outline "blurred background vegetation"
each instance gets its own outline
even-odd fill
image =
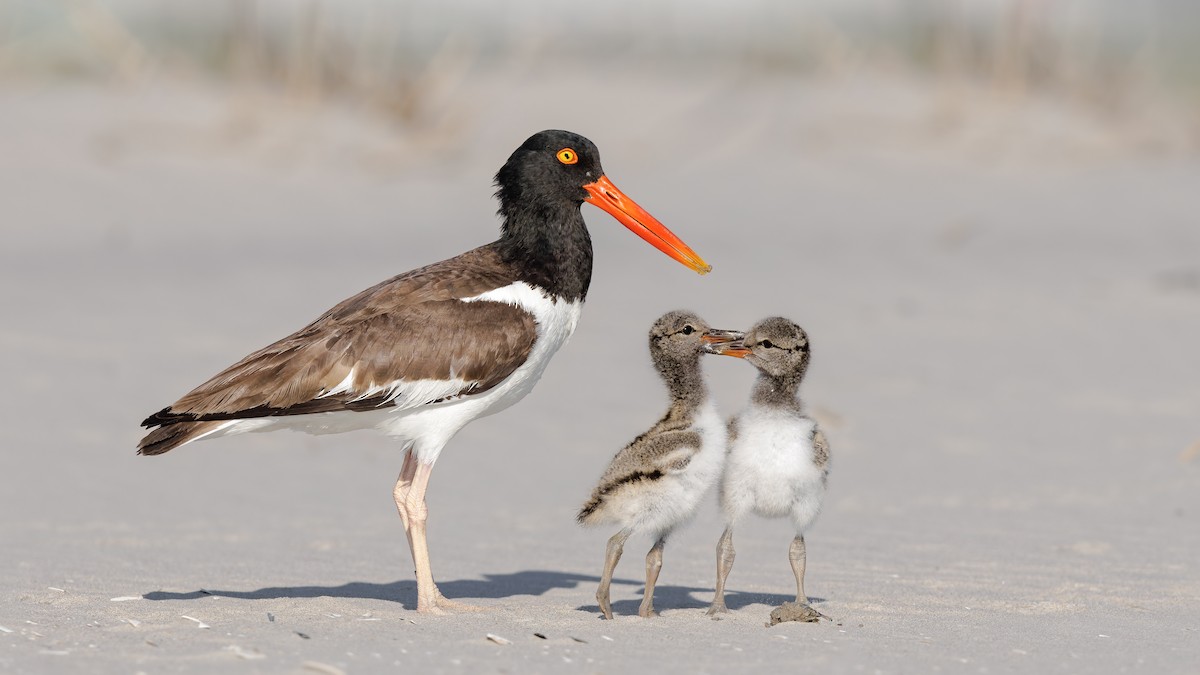
[[[148,0],[0,0],[0,82],[31,79],[136,82],[161,78],[194,78],[269,88],[291,95],[353,102],[402,124],[418,119],[428,90],[471,73],[543,63],[593,64],[618,62],[666,72],[721,70],[850,78],[865,73],[885,73],[946,83],[968,83],[1012,96],[1045,95],[1085,104],[1111,115],[1130,112],[1150,102],[1179,110],[1195,137],[1200,126],[1200,6],[1195,0],[747,0],[608,0],[600,5],[539,0],[496,3],[485,0],[209,0],[198,2]]]

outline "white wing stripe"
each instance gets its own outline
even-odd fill
[[[364,391],[356,393],[353,386],[356,371],[352,370],[339,384],[317,396],[318,399],[344,394],[355,394],[349,401],[359,401],[382,395],[386,398],[379,404],[382,406],[392,402],[399,410],[417,407],[443,399],[454,397],[478,385],[478,381],[469,381],[456,377],[444,380],[436,379],[427,379],[408,381],[402,379],[379,385],[373,385]]]

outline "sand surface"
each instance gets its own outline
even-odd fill
[[[9,83],[0,89],[0,345],[5,383],[0,398],[0,673],[630,673],[820,672],[825,673],[1193,673],[1200,654],[1200,159],[1169,150],[1170,128],[1035,99],[957,93],[907,81],[854,82],[722,75],[643,78],[630,69],[611,98],[602,83],[555,71],[476,76],[435,97],[418,123],[401,127],[342,106],[164,79],[121,87]],[[139,421],[235,359],[299,327],[339,300],[384,278],[495,238],[491,175],[526,135],[549,126],[580,131],[598,143],[610,178],[715,265],[703,279],[651,249],[598,210],[586,207],[598,261],[582,325],[533,393],[514,409],[468,426],[440,458],[429,495],[433,568],[445,593],[486,607],[480,614],[434,617],[416,614],[411,564],[390,492],[401,461],[394,443],[369,433],[317,438],[283,432],[201,442],[153,459],[134,456]],[[601,621],[593,596],[608,532],[579,529],[572,517],[613,452],[658,418],[666,403],[644,348],[645,330],[661,312],[687,306],[721,327],[739,328],[772,313],[797,319],[813,337],[814,361],[802,393],[832,442],[833,473],[825,511],[808,538],[808,593],[829,622],[763,625],[792,588],[786,523],[753,521],[738,530],[728,615],[714,622],[702,611],[711,598],[720,523],[714,499],[667,546],[653,621],[636,618],[646,541],[631,540],[613,588],[616,621]],[[723,411],[735,412],[753,379],[747,365],[730,359],[706,363]]]

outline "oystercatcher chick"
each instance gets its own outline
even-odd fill
[[[449,440],[470,421],[508,408],[529,393],[549,361],[574,331],[590,284],[593,258],[591,240],[580,210],[583,202],[594,204],[666,254],[702,274],[712,269],[691,249],[611,183],[603,171],[597,149],[587,138],[565,131],[543,131],[532,136],[515,151],[495,176],[502,222],[500,239],[461,255],[393,277],[343,301],[300,330],[240,360],[142,423],[152,429],[139,444],[139,454],[157,455],[193,441],[245,432],[287,428],[320,434],[372,428],[399,440],[405,455],[393,495],[406,532],[415,568],[419,612],[439,612],[452,607],[434,583],[426,540],[426,491],[434,463]]]
[[[653,592],[661,568],[664,545],[671,532],[693,516],[700,501],[719,478],[726,450],[724,425],[709,394],[700,366],[701,354],[739,339],[742,334],[712,329],[697,315],[684,311],[672,311],[659,318],[649,331],[649,347],[653,363],[666,385],[672,402],[664,418],[616,454],[576,518],[582,525],[616,525],[621,528],[607,543],[605,564],[596,597],[605,619],[612,619],[609,590],[614,570],[630,534],[649,534],[655,542],[646,557],[646,585],[638,616],[654,617]]]
[[[759,322],[748,331],[740,343],[718,345],[718,353],[745,359],[759,370],[748,407],[730,420],[728,431],[729,452],[720,486],[720,501],[727,525],[717,545],[717,579],[715,597],[707,613],[711,615],[727,611],[724,598],[725,584],[735,558],[732,537],[734,525],[750,512],[769,518],[790,517],[797,531],[788,553],[796,581],[796,602],[811,610],[814,621],[819,614],[808,606],[804,585],[806,554],[804,534],[820,512],[829,473],[829,444],[814,420],[804,415],[797,393],[810,359],[809,339],[803,328],[785,318],[773,317]]]

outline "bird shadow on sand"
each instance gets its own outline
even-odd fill
[[[253,591],[204,589],[188,592],[155,591],[142,595],[145,599],[154,601],[173,600],[193,600],[209,596],[254,600],[292,598],[310,598],[325,597],[380,600],[400,603],[407,609],[416,609],[416,583],[413,579],[386,583],[352,582],[338,586],[295,586],[265,587]],[[528,570],[506,574],[487,574],[481,579],[438,581],[438,587],[446,597],[453,599],[490,598],[504,598],[523,595],[540,596],[551,590],[579,588],[581,584],[599,584],[599,576],[540,570]],[[640,586],[643,582],[638,580],[614,579],[613,584]]]
[[[655,587],[654,600],[654,607],[657,612],[681,609],[708,609],[715,591],[711,588],[660,585]],[[794,595],[756,593],[727,590],[725,598],[728,609],[737,610],[751,605],[762,604],[774,607],[796,600]],[[628,615],[637,616],[642,598],[612,601],[611,606],[615,616]],[[576,607],[580,611],[600,613],[598,604],[593,603]],[[809,597],[810,602],[823,602],[824,598]],[[642,592],[644,592],[644,586],[638,583]]]
[[[416,609],[416,583],[412,579],[386,583],[352,582],[336,586],[285,586],[265,587],[254,590],[230,590],[202,589],[188,592],[152,591],[142,596],[152,601],[193,600],[211,596],[249,600],[294,599],[323,597],[378,600],[400,603],[406,609]],[[527,570],[513,573],[484,575],[482,579],[470,579],[438,582],[439,589],[449,598],[468,600],[474,598],[498,599],[524,595],[539,596],[556,589],[572,589],[598,585],[600,577],[591,575],[541,570]],[[656,610],[706,609],[714,593],[712,588],[659,585],[654,593]],[[727,591],[726,604],[731,611],[755,604],[776,606],[795,599],[792,595],[754,593]],[[620,600],[611,603],[616,615],[636,615],[640,604],[640,598]],[[613,578],[613,586],[635,586],[640,593],[644,586],[643,580]],[[576,610],[599,614],[599,607],[595,603],[578,606]],[[821,602],[822,598],[810,598],[815,602]]]

